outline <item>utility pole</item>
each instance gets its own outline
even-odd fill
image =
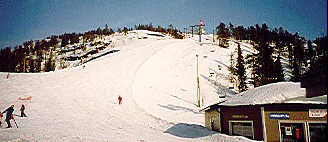
[[[201,42],[201,39],[202,29],[200,24],[199,29],[199,42]]]
[[[214,20],[213,21],[213,42],[215,42],[215,16],[213,16]]]
[[[198,73],[199,75],[198,70],[198,56],[200,55],[196,55],[197,59],[197,106],[200,107],[200,91],[199,80],[199,76]]]
[[[23,73],[25,73],[26,67],[26,53],[24,53],[23,64]]]

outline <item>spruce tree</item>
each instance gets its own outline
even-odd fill
[[[239,43],[238,42],[237,56],[237,60],[236,64],[237,62],[236,69],[237,71],[235,72],[237,76],[237,84],[239,85],[237,85],[239,92],[242,92],[247,90],[247,86],[246,79],[247,79],[246,74],[245,65],[244,67],[245,62],[243,57],[241,48]]]
[[[306,52],[307,58],[309,65],[308,66],[310,67],[314,65],[315,55],[315,50],[313,50],[313,48],[311,40],[308,40],[307,43],[307,51]]]
[[[274,70],[275,80],[276,78],[275,82],[279,82],[284,81],[284,77],[283,68],[281,64],[281,57],[280,53],[279,53],[277,58],[275,62],[274,63]]]
[[[106,24],[104,29],[103,30],[103,34],[107,36],[111,33],[109,33],[108,24]]]
[[[294,45],[292,49],[292,81],[299,82],[301,78],[302,70],[302,68],[306,65],[305,58],[304,50],[304,46],[303,46],[305,42],[304,39],[298,36],[298,33],[295,33],[295,35],[293,35],[293,39],[294,39],[293,43]]]
[[[225,24],[221,22],[219,26],[217,28],[218,33],[217,31],[218,38],[228,38],[229,35],[228,30],[225,25]]]

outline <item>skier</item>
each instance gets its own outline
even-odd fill
[[[2,120],[3,114],[0,113],[0,128],[2,125]]]
[[[119,94],[118,101],[119,99],[119,104],[123,103],[122,102],[122,98]]]
[[[11,78],[10,77],[9,72],[7,75],[7,79]]]
[[[11,128],[12,127],[10,123],[10,120],[12,116],[12,114],[14,110],[14,105],[10,105],[12,106],[8,108],[3,112],[0,114],[6,113],[7,115],[6,116],[6,120],[5,121],[7,122],[8,126],[5,128]]]
[[[21,117],[27,117],[25,113],[24,114],[25,107],[23,103],[20,110],[21,112]]]

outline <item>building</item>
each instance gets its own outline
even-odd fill
[[[241,93],[216,103],[203,108],[202,111],[205,111],[205,127],[218,132],[230,135],[241,135],[255,140],[274,141],[327,141],[326,133],[327,131],[327,95],[310,98],[306,98],[305,93],[306,95],[305,89],[300,87],[300,83],[284,82],[280,82],[259,87],[249,91]]]

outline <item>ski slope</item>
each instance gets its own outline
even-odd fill
[[[131,32],[127,35],[118,35],[105,37],[105,40],[111,40],[120,51],[109,54],[91,61],[81,66],[44,73],[10,73],[10,78],[6,79],[7,73],[0,73],[0,111],[2,112],[12,104],[16,105],[14,115],[20,115],[19,109],[22,103],[25,103],[27,117],[14,117],[19,127],[17,129],[12,121],[13,128],[0,130],[0,141],[180,141],[252,141],[243,137],[237,136],[230,136],[213,132],[204,128],[204,113],[198,111],[196,94],[197,90],[197,54],[201,93],[203,97],[202,106],[218,101],[220,95],[230,96],[235,94],[229,88],[228,77],[229,55],[238,46],[231,42],[229,48],[223,48],[211,43],[211,36],[203,36],[203,41],[199,44],[197,36],[182,40],[173,39],[169,36],[157,36],[148,31],[139,30]],[[32,101],[24,101],[18,100],[19,97],[23,98],[32,95]],[[119,94],[123,98],[121,106],[117,103]],[[245,50],[252,52],[250,48],[243,46]],[[3,124],[2,128],[8,125]]]

